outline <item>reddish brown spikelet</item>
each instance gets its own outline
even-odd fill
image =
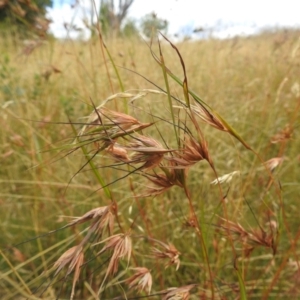
[[[146,169],[152,169],[159,165],[164,157],[164,154],[173,151],[168,149],[163,148],[163,147],[159,142],[152,138],[140,135],[138,135],[136,139],[133,143],[132,142],[128,148],[128,149],[135,152],[131,159],[132,159],[132,162],[139,163],[144,163],[143,167],[141,168]]]
[[[285,157],[276,157],[274,158],[273,158],[265,162],[264,161],[264,166],[268,168],[271,172],[278,166],[283,162],[284,158]]]
[[[93,221],[90,227],[90,232],[95,232],[98,234],[102,234],[103,230],[107,228],[109,234],[112,234],[113,231],[115,215],[117,211],[117,204],[114,202],[107,206],[95,208],[89,211],[82,216],[77,218],[66,226],[72,226],[86,222],[91,220]]]
[[[129,234],[117,234],[106,239],[101,242],[100,243],[106,242],[104,243],[106,243],[102,250],[97,254],[101,255],[104,252],[108,250],[113,252],[107,270],[106,275],[113,274],[117,273],[119,260],[125,257],[127,257],[128,264],[131,256],[132,248],[132,242]],[[97,243],[93,245],[95,245],[100,244],[98,243]]]
[[[98,207],[91,210],[86,213],[80,217],[76,217],[75,220],[74,220],[67,225],[71,226],[83,223],[93,219],[100,218],[104,215],[108,208],[109,207],[105,206],[103,207]]]
[[[106,149],[110,156],[112,156],[116,161],[129,162],[130,160],[128,156],[127,150],[123,147],[122,146],[115,143],[110,143],[112,144],[108,147]]]
[[[59,259],[55,262],[54,267],[55,268],[57,268],[55,275],[56,275],[67,265],[69,265],[67,271],[66,276],[68,276],[74,269],[74,275],[73,279],[72,290],[70,299],[73,299],[75,292],[75,287],[76,283],[78,280],[80,273],[81,268],[84,262],[84,255],[82,251],[82,247],[80,246],[74,246],[63,253]]]
[[[69,264],[67,275],[71,273],[74,268],[77,264],[77,263],[81,261],[82,249],[82,247],[80,246],[75,246],[70,248],[61,255],[59,259],[55,262],[54,267],[55,268],[57,268],[55,275],[59,273],[65,266]]]
[[[153,183],[153,185],[148,187],[146,191],[141,195],[138,197],[143,197],[156,196],[163,193],[169,189],[174,185],[176,184],[180,185],[175,181],[174,181],[163,174],[156,174],[152,176],[148,175],[150,176],[145,175],[145,177]]]
[[[261,228],[257,229],[252,229],[248,231],[247,231],[238,223],[236,223],[222,219],[224,222],[222,226],[223,229],[230,232],[231,233],[236,235],[238,239],[240,239],[243,244],[246,248],[245,249],[246,255],[249,255],[254,248],[258,246],[262,246],[267,248],[271,248],[273,251],[273,253],[276,253],[276,249],[274,233],[272,230],[268,233]]]
[[[100,111],[101,114],[107,119],[108,119],[108,122],[113,122],[114,125],[116,125],[120,126],[124,130],[129,128],[130,126],[140,124],[140,122],[135,118],[129,115],[122,113],[110,110],[105,108],[101,108]]]
[[[222,131],[227,131],[229,130],[225,127],[220,119],[212,113],[210,112],[204,107],[196,103],[196,105],[192,105],[191,107],[193,111],[201,120],[210,125]]]
[[[152,125],[152,123],[141,123],[136,119],[129,115],[104,108],[97,108],[89,117],[87,123],[81,130],[79,135],[83,135],[86,131],[90,131],[92,129],[98,128],[97,125],[99,125],[101,130],[97,130],[93,134],[105,141],[114,139],[120,136],[124,136],[137,131],[143,129]]]
[[[271,143],[281,143],[288,140],[292,138],[293,130],[293,128],[289,125],[286,126],[286,127],[274,135],[271,139]]]
[[[97,220],[94,221],[90,228],[91,228],[92,231],[94,231],[99,234],[102,234],[103,231],[106,227],[108,231],[109,236],[110,235],[114,232],[113,231],[115,216],[117,209],[116,203],[113,203],[109,206],[108,206],[104,213],[102,217]]]
[[[197,285],[193,284],[190,284],[192,285],[183,286],[178,288],[168,288],[167,290],[160,292],[165,296],[161,299],[166,300],[188,300],[190,295],[190,290]]]
[[[131,126],[136,124],[140,124],[140,122],[136,119],[129,115],[115,111],[110,110],[106,108],[99,108],[90,115],[88,120],[88,124],[93,125],[103,125],[103,124],[119,126],[121,128],[125,130],[129,128]]]
[[[145,291],[149,294],[150,294],[152,286],[152,277],[150,272],[147,268],[141,267],[131,269],[135,271],[135,274],[130,277],[124,281],[129,285],[130,290],[132,288],[134,288],[140,292]]]
[[[157,242],[162,246],[163,250],[161,250],[157,248],[152,248],[152,252],[155,258],[160,259],[167,259],[169,260],[167,264],[166,263],[166,268],[174,264],[176,265],[176,269],[177,271],[180,265],[180,261],[179,256],[181,253],[177,250],[173,244],[166,244],[159,241],[155,240]]]
[[[205,159],[206,160],[210,163],[212,163],[208,150],[207,142],[204,139],[202,142],[198,142],[195,138],[191,137],[188,137],[185,142],[184,147],[184,148],[181,155],[180,152],[176,158],[175,156],[168,158],[168,159],[175,162],[176,164],[176,168],[183,168],[183,169],[191,166],[200,161]]]
[[[12,248],[13,252],[14,259],[20,262],[24,262],[26,261],[26,257],[20,250],[15,247]]]
[[[78,281],[80,273],[80,270],[84,262],[84,256],[83,252],[80,252],[80,253],[74,262],[72,261],[69,268],[75,269],[74,270],[74,274],[72,286],[72,290],[70,299],[72,300],[74,296],[75,292],[75,291],[76,282]]]

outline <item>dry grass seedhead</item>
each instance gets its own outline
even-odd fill
[[[130,158],[129,158],[127,150],[122,146],[116,143],[117,142],[112,142],[106,149],[107,153],[112,157],[118,162],[130,162]]]
[[[80,217],[75,217],[73,221],[68,224],[69,226],[73,226],[79,224],[89,221],[93,219],[100,218],[104,215],[108,208],[108,206],[103,206],[105,207],[98,207],[91,210],[86,213]]]
[[[138,267],[136,268],[132,268],[132,270],[136,273],[124,281],[126,282],[124,283],[128,284],[130,290],[131,289],[133,288],[140,292],[144,291],[148,294],[150,294],[152,286],[152,276],[150,272],[147,268],[142,267]]]
[[[156,196],[165,192],[171,188],[172,186],[176,185],[180,187],[183,187],[181,182],[176,178],[176,171],[171,169],[170,171],[167,175],[163,174],[156,174],[152,175],[144,174],[144,175],[147,179],[153,183],[153,185],[148,187],[147,187],[146,191],[139,196],[139,197],[143,197]]]
[[[184,148],[182,151],[175,153],[179,156],[173,156],[168,158],[169,160],[174,162],[176,166],[175,168],[178,168],[185,169],[193,165],[202,160],[207,160],[208,162],[212,162],[211,161],[208,150],[207,142],[203,140],[202,142],[198,142],[194,137],[190,136],[185,139]]]
[[[283,162],[284,158],[285,157],[277,157],[273,158],[265,162],[264,161],[264,166],[270,170],[271,172]]]
[[[56,275],[67,265],[69,265],[66,274],[66,278],[74,269],[74,275],[73,279],[72,290],[70,299],[73,299],[75,292],[75,287],[76,283],[78,280],[80,273],[81,268],[84,262],[84,255],[82,247],[77,245],[69,249],[61,255],[61,256],[55,263],[53,268],[57,268],[55,275]]]
[[[94,244],[94,246],[101,243],[105,243],[105,245],[102,250],[97,254],[100,255],[106,251],[112,251],[113,253],[112,255],[107,269],[106,276],[110,274],[113,274],[117,273],[119,260],[125,258],[123,257],[127,257],[127,262],[129,263],[131,255],[132,249],[132,242],[130,236],[130,234],[118,234],[110,237],[104,240],[99,243]]]
[[[102,116],[107,120],[111,122],[111,125],[115,125],[119,127],[124,130],[126,130],[130,128],[132,126],[141,124],[137,119],[129,115],[119,112],[110,110],[106,108],[102,108],[98,110],[98,113]],[[98,121],[99,122],[97,113],[96,115],[96,121]]]
[[[286,126],[286,127],[274,135],[271,139],[271,143],[281,143],[291,139],[293,134],[293,128],[289,125]]]
[[[160,292],[164,295],[162,299],[165,300],[188,300],[190,296],[190,290],[196,286],[196,284],[192,284],[190,285],[184,286],[177,288],[168,288],[167,290]]]
[[[98,234],[99,234],[100,236],[106,227],[109,235],[113,234],[114,226],[115,217],[117,213],[117,205],[114,201],[113,203],[109,205],[100,218],[94,221],[90,227],[91,231],[93,231]]]
[[[62,254],[58,260],[54,263],[54,268],[57,268],[55,275],[59,273],[65,266],[69,264],[69,269],[68,267],[67,275],[71,273],[74,268],[82,259],[81,257],[83,254],[82,249],[83,251],[82,247],[77,245],[77,246],[72,247],[70,248]]]
[[[235,235],[237,240],[241,241],[245,248],[244,249],[246,256],[249,256],[250,254],[256,247],[261,246],[272,249],[274,255],[276,252],[275,234],[270,225],[270,230],[267,232],[261,228],[255,229],[251,229],[250,231],[246,231],[239,223],[236,223],[222,219],[223,223],[221,226],[226,232]]]
[[[85,129],[88,130],[96,125],[107,125],[119,127],[121,129],[126,130],[132,126],[134,125],[141,124],[138,120],[131,116],[120,112],[110,110],[106,108],[102,107],[103,108],[97,108],[95,112],[94,110],[89,117],[87,123],[90,124],[86,126]]]
[[[15,260],[21,262],[25,262],[27,258],[26,257],[20,250],[15,247],[12,248],[13,254],[13,256]]]
[[[233,171],[233,172],[226,174],[220,177],[219,177],[210,183],[215,185],[219,183],[221,184],[224,183],[229,183],[236,175],[238,176],[242,173],[239,171]]]
[[[187,227],[196,228],[197,228],[197,222],[196,217],[192,214],[187,218],[186,218],[183,224],[183,226]]]
[[[208,111],[205,107],[200,105],[197,102],[195,105],[191,105],[191,108],[194,113],[203,121],[208,124],[222,131],[227,131],[228,133],[228,130],[223,124],[221,120],[211,112]]]
[[[75,220],[69,223],[68,226],[72,226],[86,222],[92,220],[92,224],[90,226],[90,231],[94,232],[101,235],[104,229],[107,228],[109,234],[110,236],[113,232],[115,216],[117,212],[117,204],[113,201],[109,206],[99,207],[91,210],[84,214],[83,216],[75,218]]]
[[[170,243],[168,244],[155,240],[163,249],[161,250],[157,248],[153,247],[152,250],[152,252],[155,258],[158,259],[167,259],[169,260],[166,265],[166,268],[174,264],[176,265],[176,270],[178,270],[180,265],[180,261],[179,257],[181,253],[176,249],[174,245]]]
[[[156,140],[152,138],[141,135],[138,135],[133,142],[129,144],[128,150],[136,152],[131,156],[132,162],[139,163],[144,163],[142,169],[150,170],[158,166],[164,158],[164,154],[172,151],[173,150],[166,149]]]
[[[129,115],[122,113],[110,110],[102,107],[103,108],[97,108],[88,118],[87,124],[83,126],[83,127],[79,133],[79,136],[87,136],[89,137],[94,136],[99,141],[105,142],[106,147],[108,142],[110,142],[119,137],[125,136],[129,134],[133,133],[146,128],[152,125],[152,123],[142,123],[133,117]]]

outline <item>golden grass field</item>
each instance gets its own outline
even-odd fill
[[[3,37],[0,43],[0,206],[1,249],[0,256],[0,299],[140,299],[251,299],[298,299],[300,295],[299,243],[300,157],[299,123],[300,93],[300,31],[281,31],[265,32],[257,36],[224,40],[185,41],[172,46],[160,36],[161,56],[156,40],[151,47],[139,39],[117,39],[105,41],[105,48],[99,39],[84,42],[47,40],[39,44],[25,44],[13,38]],[[188,86],[181,87],[185,77],[178,52],[184,61]],[[188,91],[195,92],[194,98]]]

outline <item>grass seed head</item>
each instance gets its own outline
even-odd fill
[[[97,254],[100,255],[107,251],[112,251],[113,253],[110,260],[106,273],[107,275],[112,274],[112,275],[116,273],[118,269],[118,264],[120,259],[127,258],[127,262],[129,263],[131,255],[132,249],[132,242],[130,236],[130,234],[118,234],[110,237],[100,242],[101,243],[105,243],[105,245],[101,251]],[[96,245],[100,243],[97,243],[93,245]]]
[[[226,231],[231,233],[229,234],[234,234],[242,243],[245,247],[244,251],[247,256],[253,251],[255,247],[261,246],[272,249],[273,253],[276,254],[276,247],[274,234],[273,230],[267,232],[260,228],[256,229],[252,229],[248,231],[242,227],[239,223],[236,223],[222,219],[224,221],[222,227]]]
[[[211,112],[208,111],[205,107],[200,105],[196,103],[195,105],[191,105],[191,107],[193,111],[201,120],[210,125],[222,131],[228,131],[228,130],[223,124],[221,120]]]
[[[84,262],[84,254],[82,250],[83,250],[81,246],[74,246],[63,253],[59,259],[55,262],[54,267],[55,268],[57,268],[55,275],[57,275],[62,269],[64,267],[69,264],[66,276],[69,275],[74,269],[74,274],[73,278],[72,289],[70,299],[74,299],[76,282],[78,281],[80,273],[81,268]]]
[[[271,139],[271,143],[281,143],[283,142],[291,139],[293,134],[293,128],[289,125],[287,125],[284,129],[275,134]]]
[[[70,226],[71,226],[83,223],[93,219],[101,218],[106,212],[108,208],[109,207],[106,206],[102,207],[98,207],[91,210],[86,213],[80,217],[76,217],[73,221],[68,224]]]
[[[208,150],[207,142],[203,140],[202,142],[198,142],[194,137],[190,136],[186,140],[184,144],[184,148],[181,152],[183,153],[177,153],[178,156],[176,156],[168,157],[169,160],[175,162],[176,166],[175,168],[179,168],[184,169],[189,167],[193,165],[202,160],[206,160],[211,163],[211,159]]]
[[[69,264],[67,274],[70,274],[75,267],[79,264],[82,265],[83,257],[82,247],[77,245],[75,246],[70,248],[62,254],[58,260],[54,263],[54,268],[58,269],[55,271],[55,275],[59,273],[65,266]]]
[[[219,183],[221,184],[224,183],[228,183],[232,180],[235,175],[239,175],[241,174],[240,171],[234,171],[232,172],[219,177],[211,182],[210,184],[214,184],[215,185]]]
[[[163,174],[155,174],[153,175],[145,175],[145,177],[153,183],[153,185],[148,187],[147,188],[145,192],[138,196],[141,197],[145,197],[156,196],[161,194],[168,190],[177,183]]]
[[[111,143],[106,149],[108,154],[114,158],[118,163],[118,161],[125,162],[129,162],[130,160],[128,153],[126,149],[120,145],[116,143]]]
[[[87,124],[83,126],[78,136],[95,136],[99,141],[103,141],[105,146],[108,147],[107,142],[115,139],[118,137],[127,135],[138,131],[148,127],[152,125],[152,123],[142,123],[133,117],[129,115],[122,113],[110,110],[106,108],[99,108],[91,114],[88,118]]]
[[[136,268],[132,268],[135,272],[136,273],[124,281],[128,284],[128,285],[130,289],[133,288],[139,291],[140,292],[144,291],[150,294],[152,286],[152,276],[150,272],[147,268],[142,267],[138,267]]]
[[[128,150],[135,152],[131,158],[132,162],[139,163],[144,163],[142,168],[150,170],[158,166],[164,158],[164,154],[172,151],[173,150],[166,149],[156,140],[152,138],[141,135],[138,135],[134,142],[129,145]]]
[[[264,166],[270,170],[271,172],[283,162],[284,158],[285,157],[277,157],[273,158],[265,162],[264,161]]]
[[[159,242],[159,245],[161,245],[163,249],[163,250],[153,247],[152,250],[152,252],[155,258],[160,259],[167,259],[169,260],[166,265],[166,268],[174,264],[176,265],[176,271],[178,270],[180,265],[180,261],[179,257],[181,253],[177,250],[173,244],[169,243],[170,244],[164,244],[166,243]]]
[[[190,284],[192,285],[183,286],[178,288],[169,288],[161,293],[165,294],[164,295],[163,300],[188,300],[190,295],[190,290],[197,285],[193,284]]]

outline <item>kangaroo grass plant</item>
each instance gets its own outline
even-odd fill
[[[82,109],[82,115],[69,115],[69,122],[46,120],[40,130],[53,123],[61,127],[61,145],[56,148],[60,156],[53,164],[49,164],[49,173],[54,165],[63,168],[69,180],[67,187],[59,185],[60,190],[50,200],[60,213],[50,215],[52,230],[39,230],[38,220],[49,217],[41,213],[45,202],[35,202],[32,213],[35,238],[1,249],[1,298],[6,299],[135,299],[143,298],[172,300],[201,299],[277,299],[284,297],[298,297],[300,293],[297,283],[299,279],[299,223],[292,216],[297,210],[294,193],[286,194],[284,189],[290,184],[300,191],[297,181],[282,181],[281,177],[295,162],[288,153],[289,145],[296,140],[300,102],[298,96],[295,107],[286,109],[288,122],[281,122],[268,136],[266,149],[270,148],[269,152],[263,148],[264,126],[249,119],[240,109],[235,121],[222,106],[210,102],[208,97],[205,103],[192,89],[185,52],[160,33],[157,43],[150,42],[149,49],[161,79],[158,84],[147,74],[131,71],[124,65],[123,70],[133,78],[143,78],[137,89],[123,80],[117,63],[100,33],[101,57],[104,61],[110,96],[89,97]],[[31,121],[20,119],[34,137],[35,145],[41,142],[43,136],[38,138]],[[30,248],[36,243],[37,251],[31,258],[21,251],[22,246]],[[22,137],[12,134],[11,141],[18,147],[26,147]],[[42,189],[55,183],[43,180],[31,180]],[[86,192],[79,192],[75,201],[69,200],[71,190],[84,188]],[[285,85],[279,84],[274,106],[278,104]],[[173,71],[176,57],[183,75],[175,75]],[[3,110],[7,116],[17,114],[6,104]],[[54,143],[50,142],[51,151],[37,152],[52,156]],[[257,131],[246,134],[244,123]],[[10,181],[21,189],[24,181]],[[67,125],[73,133],[67,136],[64,132]],[[114,75],[120,92],[115,93]],[[62,226],[54,226],[54,221],[65,222]],[[13,155],[5,148],[4,157]],[[55,177],[58,185],[61,178],[53,171]],[[43,168],[40,160],[34,168]],[[298,151],[291,147],[296,158]],[[273,150],[277,144],[279,151]],[[168,62],[172,56],[172,64]]]

